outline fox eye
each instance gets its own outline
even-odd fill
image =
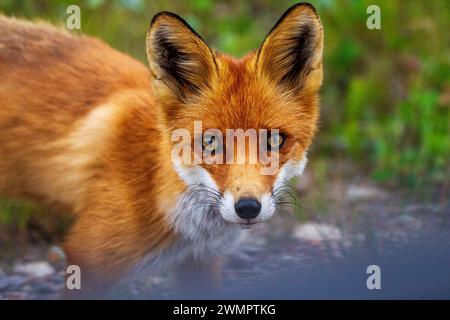
[[[276,149],[281,149],[285,144],[286,140],[284,134],[280,133],[271,133],[268,138],[267,140],[268,148],[269,150]]]
[[[218,138],[217,140],[215,136],[207,136],[203,138],[203,150],[207,150],[211,152],[215,151],[218,146]]]

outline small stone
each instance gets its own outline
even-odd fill
[[[281,256],[281,260],[285,261],[292,260],[293,260],[293,257],[290,255],[284,254]]]
[[[55,272],[54,268],[47,262],[33,262],[31,263],[16,265],[14,268],[14,272],[27,275],[28,276],[32,278],[38,278],[45,277],[51,275]]]
[[[422,228],[423,224],[423,222],[419,219],[409,215],[405,214],[401,216],[400,215],[399,220],[400,222],[405,225],[409,228],[416,230],[420,230]]]
[[[320,243],[326,241],[341,241],[343,238],[341,230],[336,227],[327,224],[311,223],[307,223],[302,225],[298,225],[293,232],[293,237],[300,240],[311,241],[309,242]]]
[[[347,189],[347,198],[352,201],[361,200],[378,199],[385,198],[386,196],[385,192],[377,187],[369,185],[350,185]]]
[[[65,259],[65,254],[62,248],[57,246],[53,246],[48,250],[47,257],[48,261],[53,265],[64,263]]]
[[[155,277],[151,277],[151,280],[154,285],[160,285],[164,283],[165,283],[165,279],[161,277],[159,277],[153,276]]]

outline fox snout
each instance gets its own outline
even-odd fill
[[[255,198],[241,198],[236,202],[235,207],[236,214],[242,219],[249,220],[256,218],[259,214],[261,210],[261,203]]]
[[[262,194],[256,194],[241,196],[236,196],[228,189],[224,194],[220,207],[220,213],[223,219],[232,223],[246,225],[250,225],[267,220],[272,217],[275,211],[275,202],[270,192],[266,192]]]

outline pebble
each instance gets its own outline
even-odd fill
[[[409,228],[413,229],[414,230],[419,230],[422,228],[423,224],[423,222],[419,219],[409,215],[404,214],[398,218],[398,220]]]
[[[374,186],[366,185],[351,185],[349,186],[348,186],[346,194],[347,194],[347,198],[352,201],[357,201],[373,199],[378,199],[385,198],[386,196],[385,192],[379,188]]]
[[[304,223],[306,224],[295,226],[293,233],[293,237],[300,240],[311,241],[309,242],[320,243],[326,241],[341,241],[343,238],[342,233],[340,229],[331,225],[320,223]]]
[[[24,264],[17,265],[13,268],[15,273],[24,274],[32,278],[37,278],[46,277],[53,274],[55,271],[53,267],[47,262],[41,261],[43,262],[35,262]]]
[[[57,265],[64,264],[66,259],[65,254],[62,248],[58,246],[51,246],[47,253],[47,258],[48,262],[52,265]]]

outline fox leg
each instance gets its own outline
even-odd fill
[[[67,283],[66,284],[64,295],[65,298],[94,298],[104,296],[112,286],[115,279],[121,275],[117,268],[112,268],[109,264],[109,258],[99,248],[102,242],[106,244],[108,241],[107,237],[97,234],[94,239],[88,230],[81,230],[83,223],[77,222],[65,242],[63,246],[66,254],[68,266],[75,266],[79,268],[80,274],[80,284],[81,288],[69,289]],[[67,274],[66,282],[70,276]]]
[[[99,297],[107,293],[110,288],[136,264],[143,253],[142,246],[139,245],[142,240],[133,230],[133,223],[124,221],[120,224],[115,221],[114,217],[108,217],[111,219],[103,219],[101,212],[97,215],[83,215],[76,221],[63,246],[66,253],[68,266],[73,265],[80,267],[81,279],[81,290],[66,290],[66,296]]]

